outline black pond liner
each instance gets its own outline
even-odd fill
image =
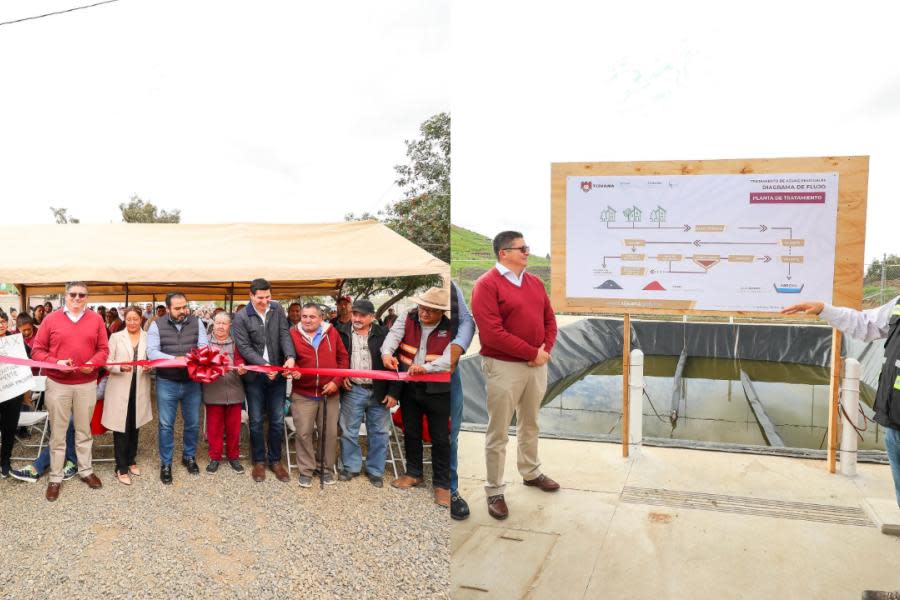
[[[824,326],[765,324],[744,324],[632,320],[631,349],[641,349],[645,355],[679,356],[685,349],[689,357],[767,361],[778,363],[789,363],[826,368],[830,366],[832,329]],[[623,347],[623,323],[620,319],[588,318],[560,328],[548,371],[548,388],[544,400],[554,397],[595,369],[599,363],[612,359],[621,359]],[[463,384],[464,408],[462,430],[484,431],[487,423],[486,396],[480,356],[474,355],[460,361],[460,373]],[[824,450],[644,437],[643,444],[811,458],[825,458]],[[876,383],[882,355],[881,342],[863,343],[844,341],[842,354],[860,359],[863,367],[862,393],[870,398]],[[621,440],[620,433],[608,434],[599,432],[595,434],[540,434],[544,437],[579,440],[615,442]],[[887,462],[884,451],[859,451],[859,461]]]

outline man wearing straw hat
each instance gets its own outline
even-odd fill
[[[508,517],[503,476],[509,424],[514,413],[516,418],[519,472],[525,484],[549,493],[558,490],[560,485],[542,473],[538,453],[538,413],[547,385],[547,365],[557,332],[555,316],[542,281],[535,276],[525,272],[530,251],[520,232],[504,230],[493,239],[493,248],[498,263],[477,280],[472,292],[472,310],[479,332],[483,370],[486,382],[488,421],[486,436],[486,491],[489,514],[498,520]]]
[[[426,416],[432,443],[433,484],[435,503],[447,509],[450,505],[450,433],[449,429],[450,409],[450,382],[407,382],[404,386],[400,403],[404,427],[404,442],[406,457],[406,474],[390,483],[393,487],[404,490],[424,483],[423,467],[422,418]],[[388,369],[404,371],[414,375],[450,371],[450,345],[453,335],[450,319],[443,313],[451,309],[448,289],[434,287],[412,300],[419,306],[394,324],[381,348],[383,364]]]

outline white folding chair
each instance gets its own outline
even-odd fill
[[[291,456],[293,450],[296,459],[296,453],[292,447],[291,440],[295,438],[296,434],[296,429],[290,413],[284,417],[284,452],[287,464],[288,471],[290,474],[291,469],[296,468],[299,470],[299,458],[296,462],[292,463]]]
[[[388,445],[390,457],[388,460],[391,464],[396,477],[398,473],[397,464],[402,465],[403,471],[406,472],[406,460],[404,454],[403,435],[400,429],[395,424],[392,417],[390,420],[391,426],[391,434],[392,440],[390,440]],[[429,457],[432,445],[423,441],[423,465],[432,464],[432,461],[426,457],[426,450]],[[391,409],[391,415],[398,411],[400,407],[397,405]],[[393,448],[395,445],[397,449],[397,453],[396,458]]]
[[[36,454],[32,457],[18,456],[10,459],[14,461],[25,461],[32,462],[37,459],[43,449],[49,442],[49,413],[45,411],[21,411],[18,423],[19,428],[26,428],[33,433],[40,433],[39,442],[35,444],[16,436],[19,448],[36,448]],[[31,391],[32,405],[37,409],[43,402],[43,398],[46,388],[46,376],[37,375],[33,377],[33,382]]]
[[[49,443],[49,413],[45,411],[25,411],[20,413],[18,423],[18,427],[25,427],[34,432],[40,432],[40,437],[37,444],[26,441],[18,437],[16,438],[17,444],[20,448],[36,448],[36,452],[34,456],[15,456],[11,457],[11,461],[23,461],[32,462],[36,460],[45,446]]]

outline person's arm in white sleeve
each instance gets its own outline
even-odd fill
[[[897,303],[898,297],[880,307],[861,311],[844,307],[837,307],[826,303],[819,316],[830,325],[849,336],[866,342],[881,339],[887,336],[890,321],[894,308]]]

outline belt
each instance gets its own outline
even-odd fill
[[[373,389],[373,384],[371,383],[366,384],[362,383],[354,383],[353,385],[361,387],[365,389]]]

